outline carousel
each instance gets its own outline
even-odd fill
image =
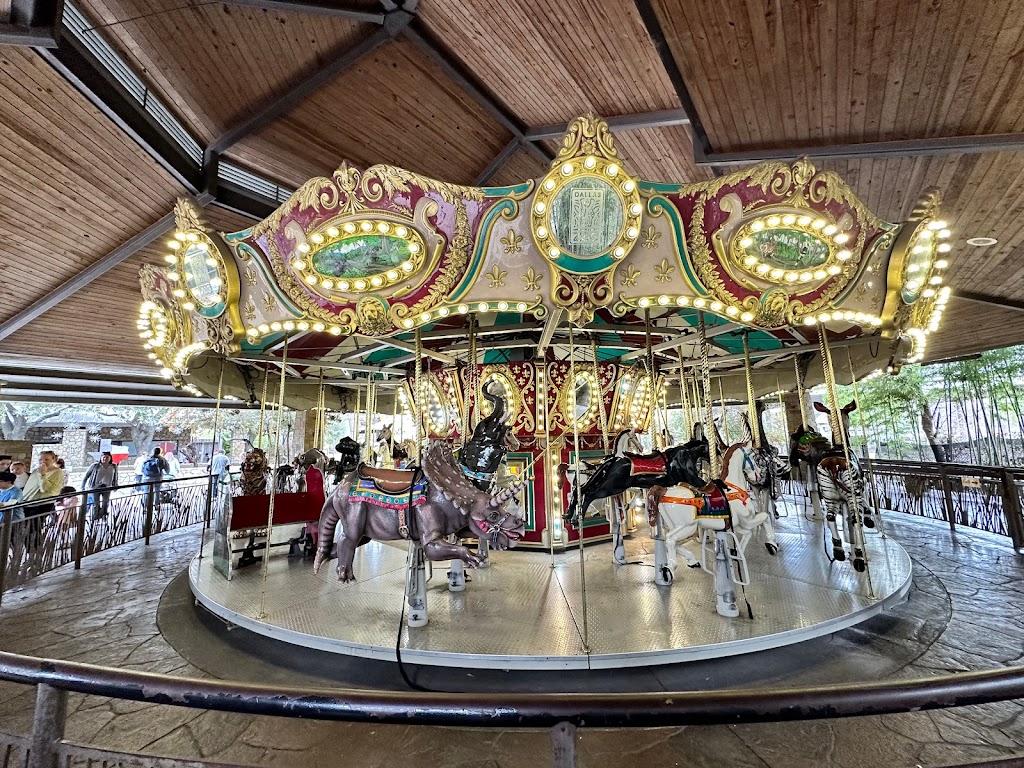
[[[919,359],[949,297],[942,281],[950,233],[939,215],[939,192],[926,189],[908,221],[890,224],[872,214],[835,173],[818,171],[808,161],[770,162],[693,185],[653,182],[634,175],[603,120],[589,115],[572,122],[546,176],[507,187],[467,188],[384,165],[311,179],[266,219],[239,233],[215,233],[192,202],[180,201],[164,268],[143,268],[139,331],[151,359],[175,385],[218,398],[235,397],[260,408],[260,438],[245,458],[240,479],[216,484],[213,520],[189,575],[198,602],[232,623],[302,647],[424,664],[505,668],[586,668],[659,664],[730,655],[799,642],[861,622],[903,599],[910,585],[910,558],[886,532],[852,447],[848,415],[856,406],[857,380]],[[290,482],[282,472],[294,458],[263,436],[292,408],[305,414],[304,449]],[[769,442],[762,415],[777,404],[786,418],[786,444]],[[823,385],[829,429],[818,429],[807,391]],[[343,414],[351,435],[327,446],[328,422]],[[722,418],[727,408],[744,411],[741,429]],[[840,403],[838,385],[853,384],[853,401]]]

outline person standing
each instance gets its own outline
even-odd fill
[[[141,467],[143,478],[149,484],[147,488],[147,498],[154,507],[159,505],[159,496],[164,475],[169,469],[166,459],[161,455],[162,451],[159,446],[152,450],[152,455],[143,462]]]
[[[89,497],[91,504],[91,512],[93,519],[101,519],[107,516],[109,509],[110,490],[118,485],[118,470],[117,465],[113,463],[111,452],[103,452],[99,461],[90,466],[83,480],[83,489],[92,492]]]
[[[18,461],[11,464],[10,470],[15,476],[14,486],[23,491],[27,483],[30,476],[28,472],[26,463],[22,461]]]
[[[5,455],[0,455],[0,472],[5,472],[10,471],[11,466],[14,458],[10,455],[3,454]]]
[[[220,485],[229,474],[230,462],[230,458],[224,453],[223,449],[218,448],[215,452],[209,466],[209,471],[212,477],[212,481],[214,488],[214,499],[218,497]]]
[[[58,496],[64,484],[64,472],[57,464],[58,459],[54,451],[41,451],[37,468],[29,477],[22,495],[23,502],[40,500],[42,502],[25,508],[25,516],[32,521],[29,531],[29,542],[34,546],[38,546],[42,529],[42,517],[55,511],[54,502],[46,502],[45,499]]]
[[[141,483],[143,479],[143,473],[142,466],[148,458],[144,453],[140,453],[134,463],[134,480],[135,484]]]
[[[0,512],[4,506],[10,506],[18,504],[21,499],[21,490],[14,485],[16,476],[11,471],[0,471]],[[22,509],[13,510],[12,516],[12,520],[20,520],[24,518],[24,513]],[[4,516],[0,515],[0,522]]]

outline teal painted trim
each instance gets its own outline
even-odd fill
[[[494,206],[486,214],[480,227],[472,259],[463,279],[453,293],[449,297],[448,301],[453,302],[459,301],[472,287],[484,262],[486,249],[490,239],[491,230],[498,216],[507,211],[509,218],[515,216],[518,212],[519,207],[517,202],[506,198]]]
[[[681,185],[677,184],[663,183],[644,181],[638,182],[638,188],[641,193],[649,193],[653,195],[676,194],[680,193],[681,189]]]
[[[267,348],[283,339],[285,335],[284,333],[277,333],[261,337],[260,344],[252,344],[247,339],[242,341],[241,348],[244,352],[250,352],[261,353]]]
[[[535,482],[527,482],[524,488],[528,491],[521,496],[525,502],[524,517],[524,525],[526,530],[531,531],[535,531],[536,512],[536,506],[534,494]],[[506,455],[505,461],[507,465],[510,460],[521,461],[526,468],[529,468],[536,457],[533,453],[527,452],[511,452]],[[535,470],[531,468],[527,470],[527,475]],[[521,475],[516,475],[517,479]]]
[[[531,180],[516,185],[500,187],[487,187],[481,188],[485,198],[496,198],[516,196],[523,196],[527,194],[531,191],[534,182]]]
[[[210,307],[205,307],[200,304],[196,303],[195,311],[200,315],[206,318],[214,319],[220,316],[226,310],[226,302],[221,301],[217,304]]]
[[[248,253],[251,261],[256,264],[270,289],[286,309],[296,317],[302,317],[306,314],[295,305],[279,287],[275,277],[264,262],[263,255],[246,243],[240,243],[235,247],[239,255],[243,252]]]
[[[709,296],[709,291],[705,288],[697,277],[692,268],[685,242],[685,229],[679,215],[678,209],[666,198],[659,195],[651,198],[647,204],[648,211],[655,216],[661,211],[665,214],[670,222],[678,261],[685,277],[691,288],[701,296]]]
[[[563,252],[553,260],[556,265],[564,270],[579,274],[592,275],[608,270],[616,261],[609,252],[595,258],[587,259],[579,259]]]
[[[224,235],[225,241],[232,244],[238,241],[246,239],[251,235],[252,227],[236,233],[231,233]]]

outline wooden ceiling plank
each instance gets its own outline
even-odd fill
[[[941,121],[946,113],[939,109],[948,94],[954,90],[955,81],[961,71],[953,65],[960,53],[958,39],[970,32],[972,25],[964,17],[964,13],[970,13],[967,3],[962,3],[958,12],[941,13],[927,55],[927,67],[919,97],[919,104],[915,110],[915,122],[908,130],[917,130],[918,135],[946,135]]]
[[[933,75],[938,71],[937,62],[929,61],[929,56],[939,19],[942,15],[941,6],[937,8],[927,3],[918,3],[911,33],[908,37],[907,63],[903,73],[900,94],[897,103],[897,110],[892,123],[892,135],[896,137],[908,137],[928,135],[927,123],[920,120],[918,112],[921,107],[927,107],[927,102],[921,97],[925,89],[924,83],[926,76]]]
[[[1019,61],[1021,54],[1020,48],[1024,26],[1021,19],[1024,14],[1024,4],[1009,2],[1007,6],[1005,16],[989,55],[989,60],[1003,63],[998,76],[993,78],[991,93],[984,104],[979,102],[976,115],[977,123],[975,130],[985,132],[998,132],[1007,129],[1007,105],[1020,105],[1021,99],[1020,83],[1022,70]],[[1020,125],[1020,110],[1015,108],[1017,118],[1012,125]]]

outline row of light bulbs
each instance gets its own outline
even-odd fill
[[[525,302],[512,302],[504,301],[483,301],[476,303],[463,303],[456,306],[442,306],[430,311],[423,312],[415,318],[407,318],[402,322],[402,326],[407,329],[456,314],[464,315],[472,311],[484,314],[491,312],[502,312],[513,310],[523,313],[530,309],[531,305]]]
[[[186,266],[184,256],[179,257],[176,252],[184,246],[193,247],[205,252],[209,252],[209,245],[199,239],[199,235],[193,232],[186,232],[177,231],[173,239],[166,244],[173,252],[165,256],[165,260],[171,267],[166,274],[167,278],[174,283],[179,283],[183,277],[186,282],[194,276],[185,270]],[[177,299],[184,299],[188,298],[188,293],[183,287],[176,287],[172,292]],[[223,279],[219,274],[210,280],[210,285],[217,290],[223,285]],[[219,267],[219,261],[211,255],[205,259],[206,265],[215,269]],[[213,306],[223,301],[219,291],[208,297]],[[187,311],[192,311],[196,308],[194,302],[188,300],[183,302],[182,307]]]

